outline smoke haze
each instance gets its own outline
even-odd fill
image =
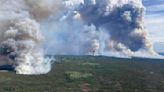
[[[16,73],[21,74],[44,74],[50,71],[51,67],[51,63],[49,59],[45,59],[44,56],[45,54],[60,55],[92,55],[123,56],[127,57],[136,56],[140,56],[143,51],[145,55],[157,55],[152,48],[152,44],[147,38],[147,34],[145,31],[144,20],[145,8],[142,4],[142,0],[0,0],[0,14],[1,12],[0,19],[0,49],[1,53],[0,60],[12,65],[15,69]]]
[[[42,36],[41,32],[38,20],[39,21],[40,21],[44,20],[57,11],[60,4],[59,4],[58,0],[46,0],[48,1],[42,0],[1,0],[0,3],[1,4],[0,9],[0,14],[1,12],[0,19],[0,33],[1,31],[0,37],[0,41],[1,61],[10,64],[14,67],[17,74],[44,74],[49,72],[51,68],[51,64],[50,60],[44,58],[44,54],[42,49],[41,46],[44,39],[43,34]]]
[[[58,15],[60,16],[53,16],[48,20],[41,24],[44,26],[42,26],[44,30],[48,28],[49,32],[44,32],[45,35],[49,44],[49,45],[46,44],[45,46],[47,53],[56,54],[66,54],[81,55],[88,54],[107,55],[109,56],[114,54],[122,56],[139,56],[139,53],[143,52],[147,54],[148,55],[157,55],[152,48],[152,43],[148,40],[146,31],[144,24],[145,7],[142,5],[142,1],[140,0],[67,0],[62,2],[64,9],[59,11],[63,12]]]

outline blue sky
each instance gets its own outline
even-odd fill
[[[157,50],[159,52],[164,52],[164,0],[143,0],[143,4],[146,6],[146,10],[145,23],[149,37],[154,43],[155,50]]]

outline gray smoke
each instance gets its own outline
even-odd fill
[[[43,29],[48,29],[50,33],[46,32],[44,32],[45,36],[49,38],[46,40],[50,42],[50,46],[46,44],[45,48],[47,48],[47,52],[53,54],[65,54],[82,55],[87,54],[108,55],[112,55],[115,53],[116,55],[133,56],[137,56],[141,53],[144,52],[145,54],[152,55],[157,55],[152,48],[152,43],[148,40],[146,31],[144,24],[145,7],[142,5],[142,1],[140,0],[64,0],[63,5],[64,9],[62,10],[60,15],[51,17],[49,20],[45,21],[42,25]]]
[[[110,36],[110,39],[108,43],[108,46],[110,50],[118,51],[123,52],[126,54],[129,52],[134,52],[144,49],[151,53],[151,54],[155,54],[153,50],[152,49],[151,42],[148,41],[144,26],[144,19],[145,9],[140,0],[121,0],[123,3],[119,2],[120,0],[104,0],[106,1],[98,0],[92,0],[89,2],[93,2],[88,4],[88,0],[84,0],[86,1],[83,5],[82,3],[80,7],[78,10],[81,16],[85,23],[89,24],[93,24],[97,27],[98,31],[102,31],[98,29],[101,28],[101,27],[107,30]]]
[[[45,54],[66,55],[84,55],[88,54],[95,55],[100,55],[131,56],[137,56],[142,54],[151,55],[157,55],[152,48],[152,44],[147,38],[147,34],[145,31],[144,22],[144,18],[145,8],[142,4],[142,0],[1,0],[0,3],[0,33],[0,60],[5,62],[13,66],[17,74],[44,74],[49,72],[51,68],[51,64],[50,59],[45,59],[44,56]]]
[[[0,3],[1,4],[0,9],[0,37],[0,58],[1,62],[7,62],[3,64],[9,64],[13,66],[17,74],[44,74],[49,72],[51,68],[51,64],[50,59],[46,59],[44,58],[44,54],[42,48],[42,44],[44,40],[44,38],[42,34],[41,35],[40,25],[38,21],[42,21],[49,17],[51,15],[55,14],[60,6],[58,0],[8,0],[1,0]]]

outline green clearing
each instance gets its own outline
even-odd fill
[[[164,60],[146,59],[132,58],[134,59],[120,59],[109,57],[97,56],[99,57],[87,56],[55,56],[56,60],[57,60],[53,65],[51,72],[45,75],[35,75],[31,76],[17,75],[13,72],[0,72],[0,92],[164,92]]]

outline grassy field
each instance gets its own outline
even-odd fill
[[[98,56],[100,57],[84,56],[55,56],[56,60],[57,60],[53,65],[51,72],[45,75],[26,76],[22,75],[17,75],[13,72],[0,72],[0,92],[164,92],[164,60],[146,59],[132,58],[134,59],[120,59],[108,57],[104,57]]]

